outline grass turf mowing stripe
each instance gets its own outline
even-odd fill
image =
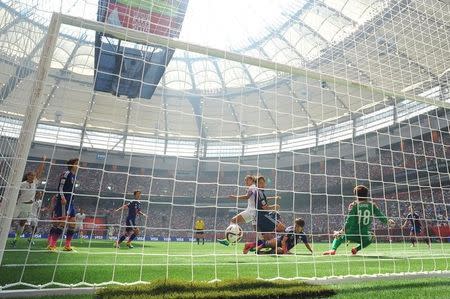
[[[329,248],[329,244],[314,243],[315,255],[307,254],[304,247],[298,246],[295,255],[276,256],[251,254],[243,256],[240,246],[227,247],[211,243],[199,246],[188,243],[172,243],[168,246],[168,242],[135,242],[135,249],[112,249],[110,241],[94,241],[81,243],[74,241],[78,253],[70,252],[49,253],[38,248],[45,248],[45,241],[37,240],[35,250],[27,251],[24,242],[18,244],[16,249],[9,247],[4,256],[3,264],[0,268],[0,286],[17,282],[30,283],[34,285],[45,284],[52,281],[67,284],[76,284],[83,281],[91,284],[112,281],[124,283],[142,280],[153,281],[161,278],[191,280],[199,280],[230,279],[238,277],[271,279],[279,277],[285,278],[304,277],[323,277],[353,275],[368,275],[372,274],[441,271],[450,270],[450,244],[436,244],[430,251],[420,244],[418,248],[410,248],[401,243],[385,244],[381,243],[367,248],[356,256],[350,256],[346,247],[335,256],[322,256],[321,252]]]
[[[235,280],[215,282],[211,283],[203,282],[165,281],[158,281],[154,283],[133,286],[117,287],[108,287],[97,292],[97,298],[194,298],[198,299],[217,298],[324,298],[335,294],[335,291],[328,287],[313,285],[297,281],[267,281],[242,279],[240,280]]]

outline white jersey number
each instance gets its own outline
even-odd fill
[[[358,210],[358,214],[359,218],[358,219],[358,223],[361,224],[361,221],[363,225],[367,225],[371,222],[370,221],[371,214],[369,210],[364,210],[364,213],[362,210]]]

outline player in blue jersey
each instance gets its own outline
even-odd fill
[[[422,237],[430,248],[431,244],[429,239],[427,236],[423,237],[425,232],[423,231],[419,213],[415,211],[412,205],[410,205],[409,208],[409,212],[406,217],[406,219],[403,225],[402,224],[402,229],[406,227],[409,221],[410,227],[410,237],[411,247],[415,247],[417,242],[418,237]]]
[[[275,254],[273,253],[282,254],[290,254],[290,250],[296,246],[301,241],[310,252],[313,253],[313,249],[309,243],[306,235],[303,229],[305,225],[305,221],[301,218],[297,218],[294,223],[294,226],[290,226],[286,228],[284,232],[278,235],[277,237],[267,241],[257,247],[257,253],[268,253]],[[262,251],[263,248],[270,248],[270,251]]]
[[[115,212],[121,211],[123,209],[128,208],[128,214],[126,220],[126,227],[125,232],[115,243],[115,248],[120,248],[120,245],[127,237],[128,239],[126,244],[128,248],[133,248],[133,245],[131,243],[137,236],[139,233],[139,229],[136,224],[136,218],[138,215],[147,216],[141,210],[140,205],[141,191],[134,191],[134,200],[126,204],[115,210]]]
[[[49,242],[48,249],[52,251],[56,251],[56,245],[58,240],[62,235],[65,228],[66,230],[66,239],[64,249],[64,251],[72,251],[71,245],[71,241],[75,232],[75,224],[74,219],[75,215],[74,196],[74,187],[79,163],[79,159],[75,158],[66,162],[68,169],[60,175],[57,195],[55,199],[53,210],[53,224],[49,234]]]

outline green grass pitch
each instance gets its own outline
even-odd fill
[[[322,252],[330,248],[328,243],[313,244],[315,252],[312,256],[302,244],[298,245],[293,254],[280,256],[268,255],[242,254],[243,243],[226,247],[217,243],[208,242],[203,245],[179,242],[134,242],[134,249],[128,249],[123,244],[121,249],[114,249],[112,241],[85,241],[81,243],[78,239],[73,242],[75,252],[47,252],[44,240],[37,240],[35,245],[28,251],[28,243],[22,239],[16,248],[7,247],[0,270],[0,285],[4,286],[18,282],[36,285],[41,285],[51,282],[67,284],[76,284],[82,282],[93,284],[115,281],[120,282],[150,281],[164,279],[174,279],[204,281],[240,278],[262,278],[267,279],[280,277],[287,278],[299,277],[303,278],[333,276],[450,270],[450,243],[434,243],[431,250],[421,243],[415,248],[410,248],[408,243],[375,243],[355,256],[351,256],[350,251],[352,244],[348,247],[340,246],[337,256],[322,256]]]

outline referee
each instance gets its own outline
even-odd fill
[[[196,219],[194,227],[195,233],[195,237],[199,246],[200,242],[200,239],[202,239],[202,245],[204,245],[205,241],[204,234],[205,224],[203,219],[199,218]]]

